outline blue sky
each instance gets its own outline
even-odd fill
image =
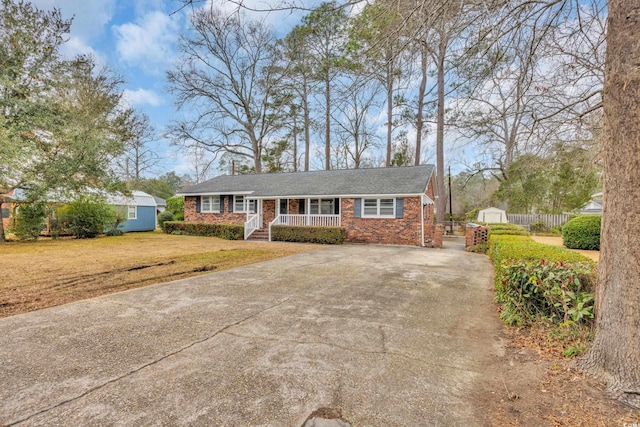
[[[74,18],[69,39],[62,49],[64,55],[70,57],[79,54],[93,54],[100,64],[108,65],[125,78],[124,95],[129,105],[147,114],[157,130],[161,132],[176,113],[172,98],[167,92],[165,72],[177,58],[177,44],[180,34],[188,28],[188,15],[190,7],[172,15],[181,5],[181,0],[30,0],[37,8],[45,10],[59,8],[65,18]],[[173,146],[166,139],[156,142],[157,151],[162,160],[154,172],[158,175],[173,170],[180,174],[189,173],[188,163],[178,148]],[[301,13],[280,12],[260,15],[279,32],[284,34],[300,21]],[[224,0],[214,0],[218,6],[231,11],[236,5]],[[249,1],[258,7],[265,3],[261,0]],[[199,7],[206,7],[205,2],[197,2]]]

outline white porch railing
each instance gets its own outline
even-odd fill
[[[273,221],[269,223],[269,241],[271,241],[271,227],[274,225],[303,226],[341,227],[341,219],[340,215],[306,215],[282,214],[276,217]]]
[[[256,230],[260,228],[260,215],[258,214],[254,214],[247,217],[247,220],[244,225],[244,238],[245,240]]]

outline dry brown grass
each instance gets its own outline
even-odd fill
[[[531,238],[535,241],[541,243],[560,247],[564,247],[562,237],[556,236],[540,236],[532,235]],[[599,251],[586,250],[570,249],[579,253],[587,257],[592,259],[597,262],[599,261]]]
[[[0,244],[1,275],[0,284],[0,317],[4,317],[115,292],[192,276],[214,271],[218,271],[316,249],[321,246],[298,244],[232,241],[205,237],[167,235],[157,232],[145,233],[129,233],[119,237],[102,237],[95,239],[79,240],[73,239],[49,240],[27,243],[12,243]]]

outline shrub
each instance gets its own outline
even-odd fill
[[[507,323],[521,325],[544,319],[557,323],[569,321],[586,323],[593,315],[593,289],[596,278],[595,263],[580,254],[566,249],[537,243],[527,236],[492,235],[489,240],[489,255],[493,260],[496,273],[495,278],[496,301],[502,305],[500,317]]]
[[[548,231],[548,227],[544,221],[541,221],[531,224],[530,228],[532,232],[540,233]]]
[[[121,236],[125,234],[125,231],[117,228],[113,228],[105,232],[105,235],[110,236]]]
[[[244,238],[244,225],[220,224],[199,223],[172,221],[166,221],[164,224],[164,232],[168,234],[180,234],[200,236],[215,237],[230,240],[240,240]]]
[[[521,225],[506,223],[496,223],[487,225],[489,226],[490,233],[497,234],[505,234],[524,235],[528,235],[527,231]],[[513,233],[507,233],[511,231]]]
[[[574,249],[596,250],[600,250],[601,216],[597,215],[582,215],[576,217],[565,224],[562,228],[563,243],[566,247]]]
[[[180,196],[174,196],[166,200],[167,206],[167,211],[173,212],[174,216],[179,214],[184,215],[184,197]]]
[[[108,229],[112,228],[117,215],[114,208],[107,204],[102,198],[84,196],[66,206],[63,211],[63,215],[66,223],[66,227],[72,234],[78,238],[94,238]]]
[[[346,229],[342,227],[317,227],[295,226],[288,226],[280,225],[271,227],[271,240],[276,241],[301,242],[308,243],[333,244],[342,244],[346,236]]]
[[[23,203],[19,205],[15,224],[11,231],[21,240],[37,240],[45,225],[45,221],[47,213],[45,203],[41,202],[31,202],[29,203]]]
[[[164,226],[165,222],[172,221],[174,221],[174,215],[171,211],[167,210],[166,210],[157,215],[157,220],[158,226],[162,229],[163,233],[165,231]]]

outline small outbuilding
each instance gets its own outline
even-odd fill
[[[477,221],[485,223],[508,223],[506,211],[498,208],[492,207],[480,210],[477,215]]]
[[[119,211],[124,213],[126,221],[119,224],[118,228],[126,232],[133,231],[152,231],[156,229],[157,211],[157,204],[153,196],[143,192],[134,190],[128,196],[122,195],[110,195],[106,198],[108,203],[115,206]]]

